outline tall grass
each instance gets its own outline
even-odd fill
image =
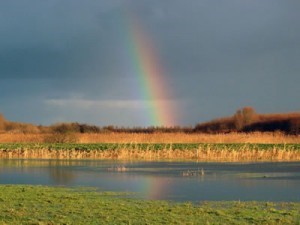
[[[122,159],[131,160],[135,159],[150,160],[170,160],[174,159],[179,160],[185,159],[188,160],[211,161],[296,161],[300,160],[300,144],[137,144],[133,143],[121,144],[107,144],[104,143],[100,144],[0,144],[0,158],[33,158],[56,159]]]
[[[255,132],[253,133],[238,133],[216,134],[197,134],[193,133],[189,134],[185,133],[88,133],[80,134],[82,133],[72,134],[73,138],[71,139],[61,139],[60,137],[58,142],[66,142],[89,143],[300,143],[300,136],[292,135],[286,135],[278,132],[270,133],[265,133]],[[58,139],[53,138],[53,134],[16,134],[2,133],[0,136],[0,143],[33,143],[54,142]],[[55,134],[59,136],[61,134]]]
[[[197,134],[175,133],[158,133],[148,134],[144,133],[140,134],[123,133],[103,134],[83,134],[79,135],[78,140],[79,143],[144,143],[300,143],[300,136],[285,135],[281,133],[263,133],[257,132],[255,133],[239,133],[217,134]]]

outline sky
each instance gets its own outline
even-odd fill
[[[300,0],[230,0],[226,1],[206,0],[55,0],[48,1],[32,0],[21,1],[14,0],[0,0],[0,111],[8,120],[47,125],[59,122],[76,122],[94,124],[101,126],[111,125],[122,126],[146,126],[157,125],[149,118],[152,111],[173,119],[172,122],[159,124],[167,126],[173,125],[190,126],[219,117],[231,115],[238,109],[247,106],[252,106],[258,113],[297,112],[300,108]],[[153,67],[158,68],[157,79],[151,86],[147,83],[153,74],[144,69],[149,58],[146,51],[144,59],[141,55],[143,44],[139,46],[136,40],[137,34],[146,40],[154,58]],[[143,92],[148,88],[148,96]]]

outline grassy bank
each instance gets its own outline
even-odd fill
[[[173,159],[183,159],[219,161],[292,161],[300,160],[300,144],[236,144],[196,144],[190,143],[178,144],[158,144],[146,143],[142,144],[128,143],[109,143],[87,144],[75,144],[65,143],[59,144],[41,143],[37,144],[31,143],[2,143],[0,146],[0,158],[20,158],[71,159],[137,159],[150,160]]]
[[[75,189],[59,188],[36,186],[16,186],[0,185],[0,224],[300,224],[300,203],[279,203],[245,202],[202,202],[198,204],[184,203],[172,203],[164,201],[154,201],[131,199],[123,195],[115,193],[101,193],[97,192],[92,189]]]

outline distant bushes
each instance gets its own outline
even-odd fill
[[[255,131],[264,132],[282,132],[286,134],[292,134],[296,135],[300,134],[300,113],[278,114],[257,114],[253,108],[249,107],[244,108],[239,110],[231,117],[227,117],[196,125],[194,130],[195,132],[214,133],[244,132],[257,132]]]
[[[212,120],[212,121],[196,125],[193,131],[199,133],[227,133],[232,132],[237,130],[236,127],[234,119],[231,117],[227,117],[229,118],[224,118]]]
[[[244,127],[258,120],[258,116],[253,108],[249,107],[245,107],[245,108],[237,110],[237,111],[233,116],[212,120],[212,121],[200,124],[197,124],[194,129],[195,132],[214,133],[222,133],[237,132],[242,131]]]
[[[4,116],[0,113],[0,132],[15,133],[41,133],[43,129],[42,129],[38,126],[31,124],[27,123],[23,123],[7,121]]]
[[[233,116],[216,119],[205,123],[198,124],[194,127],[182,127],[178,126],[170,127],[131,127],[133,128],[125,127],[107,126],[101,127],[94,125],[75,123],[59,123],[49,126],[38,126],[31,124],[7,121],[0,112],[0,132],[5,133],[31,133],[40,134],[38,133],[53,134],[47,136],[45,142],[57,142],[61,143],[68,142],[77,142],[75,133],[145,133],[149,134],[154,133],[207,133],[211,134],[237,132],[253,132],[257,131],[264,132],[274,132],[279,131],[287,134],[300,135],[300,113],[276,114],[257,114],[253,108],[249,107],[244,107],[244,108],[237,110]]]
[[[56,133],[99,133],[103,130],[101,128],[94,125],[83,124],[77,123],[59,123],[49,127],[51,132]]]
[[[241,130],[244,132],[251,132],[255,131],[268,132],[274,132],[279,131],[283,132],[287,134],[300,134],[300,118],[297,118],[293,119],[284,119],[265,121],[261,121],[254,123],[250,124],[246,126]]]
[[[98,127],[93,125],[82,124],[76,123],[60,123],[52,125],[48,128],[50,134],[46,136],[45,135],[44,142],[49,143],[74,143],[78,142],[78,138],[76,134],[79,133],[98,133],[102,130]]]
[[[119,127],[109,126],[107,127],[103,127],[103,131],[105,132],[124,133],[149,133],[147,134],[156,133],[176,133],[180,132],[185,133],[190,133],[194,132],[194,128],[192,127],[181,127],[177,126],[171,127],[157,127],[153,126],[149,127],[135,127],[131,128],[125,127]]]
[[[34,124],[29,124],[13,122],[7,122],[5,125],[5,131],[11,133],[41,133],[41,131],[38,126],[32,125]]]
[[[290,127],[289,125],[290,132],[291,134],[298,135],[300,134],[300,118],[293,118],[295,119],[291,119],[290,122]]]
[[[257,119],[252,122],[252,123],[245,125],[241,131],[244,132],[251,132],[255,131],[266,132],[275,132],[277,131],[282,132],[286,134],[291,134],[296,135],[300,134],[300,113],[291,113],[287,114],[261,114],[257,115]]]

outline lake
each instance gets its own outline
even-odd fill
[[[157,200],[188,201],[196,202],[205,200],[209,201],[213,200],[270,201],[300,201],[300,162],[236,163],[192,162],[163,161],[159,162],[125,161],[91,160],[39,160],[17,159],[0,159],[0,184],[26,184],[76,187],[80,186],[95,187],[100,191],[134,192],[134,197]]]

